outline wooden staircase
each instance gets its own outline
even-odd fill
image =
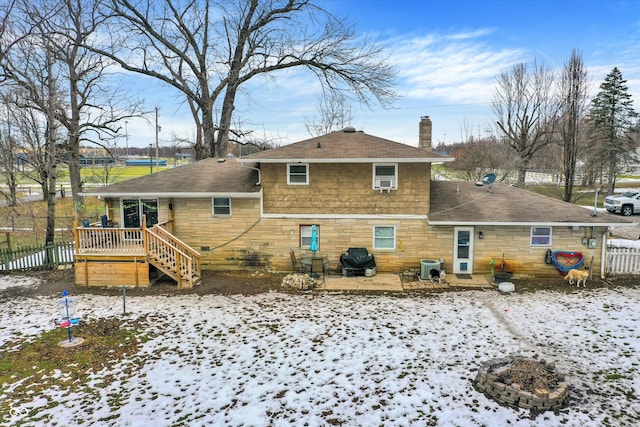
[[[145,228],[145,242],[149,263],[153,265],[159,270],[173,279],[177,282],[178,288],[191,288],[201,280],[201,262],[199,253],[166,230],[160,226],[156,225],[151,228]]]

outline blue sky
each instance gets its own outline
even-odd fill
[[[581,50],[594,95],[607,73],[616,66],[621,70],[635,102],[635,109],[640,112],[640,0],[422,0],[319,0],[320,5],[337,15],[348,17],[360,34],[365,34],[387,48],[389,59],[399,72],[396,90],[400,97],[390,110],[375,105],[372,111],[352,104],[353,126],[370,134],[417,146],[418,124],[421,116],[429,115],[433,122],[433,143],[461,141],[464,135],[484,136],[493,121],[490,105],[496,75],[518,62],[542,61],[552,69],[560,70],[574,48]],[[310,137],[304,126],[304,118],[314,116],[319,92],[318,82],[309,74],[287,73],[268,81],[256,80],[238,100],[235,114],[245,127],[255,129],[254,134],[283,145]],[[181,105],[182,98],[171,90],[147,79],[136,78],[139,92],[150,109],[156,106],[160,109],[160,145],[169,145],[173,135],[193,139],[194,127],[188,112]],[[130,120],[128,126],[130,146],[145,146],[156,141],[152,125],[140,120]]]

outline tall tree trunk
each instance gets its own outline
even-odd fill
[[[84,197],[80,196],[80,194],[83,190],[83,183],[82,183],[79,149],[79,144],[77,141],[77,137],[71,136],[68,149],[68,166],[70,183],[74,205],[78,206],[84,204]],[[71,139],[76,139],[76,141],[72,143]]]
[[[53,70],[51,49],[47,49],[47,69],[48,75],[47,79],[48,91],[47,114],[47,128],[45,146],[45,167],[47,170],[47,179],[45,180],[47,187],[47,222],[45,244],[48,245],[54,243],[55,233],[55,211],[56,199],[55,195],[56,187],[56,161],[57,163],[56,148],[55,115],[54,107],[55,103],[55,88],[52,74]],[[46,257],[49,258],[49,252]]]
[[[226,156],[229,143],[229,135],[233,110],[234,110],[234,103],[237,89],[235,85],[229,85],[226,90],[220,120],[220,128],[215,146],[215,150],[213,153],[213,157],[222,157]]]
[[[516,185],[520,188],[524,188],[526,183],[526,173],[529,169],[530,159],[527,155],[521,154],[518,160],[517,165],[517,181]]]
[[[216,142],[215,131],[215,127],[213,119],[213,110],[212,106],[208,106],[202,109],[202,143],[199,150],[196,150],[196,160],[199,160],[215,156],[214,154]]]
[[[608,194],[613,195],[614,193],[616,181],[615,182],[617,175],[617,170],[616,168],[617,166],[615,162],[610,162],[608,166],[608,173],[607,171],[608,179]]]

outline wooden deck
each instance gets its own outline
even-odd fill
[[[149,270],[151,265],[175,280],[179,288],[192,288],[201,278],[201,267],[200,254],[170,233],[161,224],[150,228],[104,228],[97,226],[81,227],[74,225],[76,284],[86,286],[150,286]]]

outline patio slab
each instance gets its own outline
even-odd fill
[[[459,278],[452,274],[447,275],[446,283],[441,284],[423,280],[403,281],[400,274],[386,273],[381,273],[370,277],[362,276],[349,277],[339,276],[331,276],[326,278],[324,282],[319,284],[317,290],[342,291],[393,291],[397,292],[417,290],[434,289],[465,288],[476,289],[489,289],[494,287],[487,277],[480,275],[469,275],[462,278]]]
[[[371,277],[361,276],[349,277],[337,276],[327,277],[324,283],[320,284],[317,289],[325,290],[376,291],[403,291],[402,282],[398,274],[377,274]]]

